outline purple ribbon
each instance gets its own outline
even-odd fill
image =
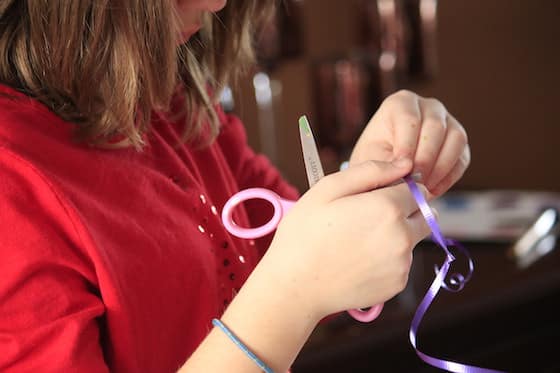
[[[432,239],[446,252],[446,258],[441,268],[435,267],[436,272],[436,276],[430,287],[416,311],[411,324],[409,335],[410,341],[420,359],[432,366],[452,372],[463,373],[505,373],[500,371],[462,364],[460,363],[436,358],[425,354],[417,348],[417,330],[427,310],[435,298],[442,287],[450,291],[457,292],[463,289],[464,285],[470,280],[474,269],[474,265],[471,257],[467,250],[456,241],[446,239],[443,235],[439,226],[430,207],[410,175],[404,178],[411,191],[424,217],[432,232]],[[448,249],[448,245],[457,248],[467,256],[469,263],[469,271],[466,276],[456,273],[449,275],[449,284],[444,283],[451,265],[455,258]]]

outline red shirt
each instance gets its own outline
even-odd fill
[[[228,198],[240,189],[255,186],[270,188],[286,198],[297,199],[297,192],[285,182],[264,157],[255,154],[247,145],[244,129],[237,118],[220,113],[221,133],[213,145],[197,150],[180,144],[180,126],[155,113],[151,131],[146,136],[146,147],[141,153],[131,148],[109,150],[91,147],[71,141],[75,125],[63,121],[39,103],[0,85],[0,372],[176,372],[211,329],[211,318],[220,316],[259,259],[259,243],[235,238],[226,232],[220,220],[221,209]],[[238,222],[245,225],[256,224],[270,213],[258,205],[239,211]]]

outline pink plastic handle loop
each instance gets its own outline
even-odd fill
[[[222,221],[225,227],[231,234],[244,239],[255,239],[266,235],[276,229],[282,217],[296,202],[284,199],[274,192],[270,190],[262,188],[250,188],[241,191],[232,196],[226,203],[222,211]],[[253,228],[244,228],[237,225],[233,219],[233,211],[239,204],[251,199],[262,199],[271,203],[274,209],[274,213],[271,219],[265,224],[259,227]],[[364,323],[373,321],[379,316],[383,308],[383,303],[371,307],[368,311],[357,309],[347,311],[356,320]]]
[[[241,191],[232,196],[226,203],[222,211],[222,221],[226,229],[232,234],[240,238],[247,239],[253,239],[265,236],[276,229],[284,213],[290,209],[295,202],[281,198],[279,195],[272,191],[264,188],[250,188]],[[262,199],[267,201],[272,204],[274,212],[272,218],[265,224],[259,227],[251,228],[244,228],[237,225],[233,219],[233,212],[236,206],[243,202],[252,199]]]
[[[371,307],[370,309],[366,311],[359,309],[354,309],[346,311],[355,319],[360,322],[368,323],[373,321],[379,316],[382,311],[384,304],[382,303]]]

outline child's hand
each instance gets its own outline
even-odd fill
[[[388,97],[382,104],[365,129],[354,149],[350,161],[350,165],[357,164],[371,159],[375,160],[388,161],[403,158],[407,158],[413,161],[414,172],[420,172],[422,176],[421,181],[433,195],[441,195],[451,187],[464,173],[470,162],[470,152],[466,132],[459,122],[448,112],[442,103],[435,99],[424,98],[408,91],[400,91]]]
[[[271,245],[261,264],[274,279],[280,297],[286,297],[319,318],[342,310],[365,307],[384,302],[402,290],[406,284],[412,259],[412,248],[423,238],[428,235],[429,229],[423,218],[413,197],[405,183],[394,186],[383,187],[408,174],[411,160],[399,165],[384,162],[368,161],[323,178],[301,198],[282,220]],[[424,193],[425,187],[419,186]]]

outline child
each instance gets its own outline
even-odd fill
[[[235,238],[227,233],[218,217],[226,200],[240,189],[257,186],[272,189],[286,198],[297,199],[297,193],[263,157],[248,149],[240,120],[224,114],[215,103],[220,88],[250,57],[250,31],[271,4],[263,0],[141,0],[52,0],[46,1],[0,0],[0,372],[257,372],[261,370],[218,328],[212,328],[212,319],[219,319],[256,355],[278,373],[287,370],[318,321],[328,314],[384,302],[404,288],[415,244],[430,232],[405,184],[385,187],[413,171],[421,171],[426,195],[441,195],[462,176],[470,160],[465,131],[438,101],[402,91],[389,97],[372,119],[353,151],[350,169],[327,176],[302,197],[281,223],[272,240],[255,242]],[[243,225],[256,225],[264,216],[261,210],[240,208],[238,220]]]

